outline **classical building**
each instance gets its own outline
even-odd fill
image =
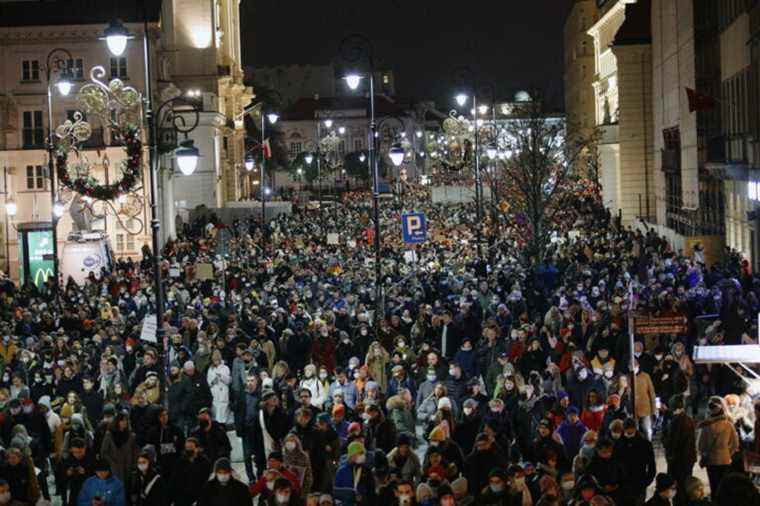
[[[594,71],[593,88],[595,99],[595,122],[601,133],[599,146],[600,180],[602,185],[604,203],[615,215],[619,214],[624,224],[630,224],[638,217],[652,215],[655,209],[653,172],[654,166],[652,135],[652,67],[650,17],[651,13],[651,0],[598,0],[599,17],[587,32],[594,40]]]
[[[0,2],[0,168],[3,172],[0,213],[0,269],[9,271],[14,279],[19,273],[19,245],[16,231],[20,228],[50,227],[52,207],[46,144],[49,128],[47,100],[47,66],[64,57],[61,64],[72,72],[75,84],[68,98],[53,92],[52,125],[54,129],[77,111],[76,91],[88,80],[93,66],[104,66],[106,80],[117,77],[140,92],[144,91],[143,19],[146,12],[152,46],[154,106],[176,93],[191,95],[200,109],[198,126],[190,135],[202,152],[198,168],[192,176],[181,176],[170,153],[161,157],[161,223],[163,239],[174,235],[175,216],[199,205],[218,207],[238,198],[244,148],[243,107],[251,102],[252,90],[243,85],[237,0],[175,0],[169,1],[147,0],[143,3],[118,0],[49,0],[42,7],[40,2]],[[109,206],[97,206],[92,228],[106,233],[116,256],[140,258],[142,245],[150,245],[149,185],[146,148],[142,182],[138,194],[142,199],[141,210],[126,221]],[[90,163],[90,175],[101,183],[112,182],[120,176],[118,167],[127,158],[123,148],[107,129],[96,126],[82,152]],[[122,57],[113,58],[100,38],[111,19],[120,18],[134,36]],[[71,191],[61,195],[67,208],[57,226],[60,256],[73,225],[68,211],[75,200]],[[4,204],[10,199],[17,203],[17,215],[8,217]],[[161,144],[169,148],[177,142],[161,131]],[[55,48],[66,48],[72,58],[59,51],[51,54]]]
[[[721,117],[719,104],[714,103],[708,107],[698,106],[699,97],[718,97],[720,90],[720,41],[718,29],[718,2],[697,0],[652,0],[652,38],[655,171],[656,214],[649,217],[648,226],[654,226],[661,234],[666,235],[675,247],[689,253],[696,242],[708,249],[707,254],[712,260],[722,253],[724,227],[722,186],[719,180],[707,171],[706,166],[711,161],[722,159]]]
[[[351,90],[347,87],[340,70],[333,63],[321,65],[311,65],[291,64],[271,66],[251,67],[245,67],[246,82],[253,83],[257,86],[276,90],[281,96],[285,106],[290,107],[304,97],[312,97],[316,95],[322,97],[347,97],[354,96],[359,92]],[[395,77],[393,71],[389,69],[375,71],[375,94],[395,97]],[[363,92],[366,85],[366,80],[361,85]]]
[[[595,74],[594,51],[594,40],[588,33],[588,28],[595,24],[598,18],[597,0],[575,0],[564,27],[564,42],[565,54],[564,71],[565,93],[565,105],[567,128],[567,134],[571,137],[592,135],[596,125],[595,102],[593,83]]]

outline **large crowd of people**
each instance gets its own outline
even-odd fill
[[[60,286],[18,286],[6,278],[0,279],[0,505],[31,506],[50,499],[66,506],[150,506],[325,505],[640,506],[692,506],[758,504],[758,494],[744,466],[756,450],[756,405],[743,382],[723,366],[695,364],[690,357],[694,345],[748,343],[757,332],[759,278],[731,251],[707,265],[700,247],[687,257],[654,233],[625,229],[591,199],[579,199],[574,229],[554,238],[541,265],[532,265],[520,256],[524,230],[511,215],[483,231],[488,240],[478,253],[473,205],[433,204],[425,188],[408,187],[402,202],[383,201],[381,246],[382,300],[376,300],[370,200],[364,192],[349,194],[329,212],[300,208],[261,224],[251,220],[223,225],[212,217],[184,224],[176,239],[166,245],[161,266],[167,310],[159,326],[168,344],[141,339],[142,321],[156,306],[149,249],[138,259],[125,258],[80,286],[68,279]],[[686,317],[688,324],[684,332],[637,336],[631,358],[628,316],[633,307],[642,314]],[[402,208],[425,212],[429,226],[427,243],[405,247],[400,230]],[[694,476],[698,465],[707,469],[708,483]],[[655,453],[663,451],[666,465],[659,464]]]

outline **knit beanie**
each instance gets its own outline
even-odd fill
[[[347,450],[347,456],[349,460],[353,457],[357,455],[365,453],[365,449],[364,444],[358,441],[354,441],[348,445]]]

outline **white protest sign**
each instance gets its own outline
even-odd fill
[[[157,319],[155,314],[149,314],[144,317],[140,340],[153,343],[157,343]]]

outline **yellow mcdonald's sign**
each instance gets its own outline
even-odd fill
[[[52,268],[43,269],[45,268],[40,268],[35,272],[34,279],[34,284],[39,287],[41,284],[46,282],[48,278],[54,275]]]

